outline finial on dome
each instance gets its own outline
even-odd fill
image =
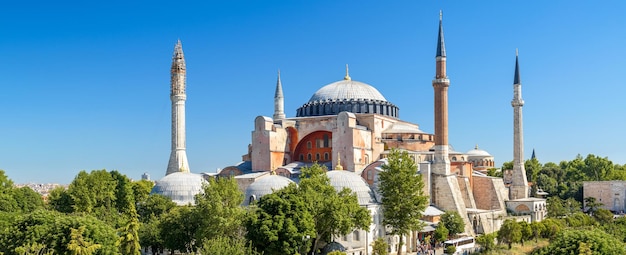
[[[276,175],[276,171],[275,170],[271,170],[270,173],[270,175]]]
[[[477,145],[476,143],[475,148],[477,151],[479,147],[478,148],[478,144]]]
[[[335,170],[343,170],[343,168],[340,162],[340,154],[338,151],[337,166],[336,165]]]
[[[346,74],[344,78],[344,80],[351,80],[351,77],[349,75],[349,68],[347,63],[346,66]]]

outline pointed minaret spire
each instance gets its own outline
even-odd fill
[[[443,28],[442,23],[442,12],[440,9],[439,28],[438,39],[437,46],[437,50],[436,57],[446,57],[445,47],[444,38]]]
[[[185,119],[186,84],[186,66],[181,41],[178,40],[173,53],[171,69],[171,79],[170,98],[172,102],[172,125],[171,136],[172,140],[170,157],[166,173],[166,175],[177,172],[189,172],[189,166],[186,153],[186,142]]]
[[[514,80],[514,84],[521,84],[520,77],[519,69],[518,56],[518,49],[516,49],[516,58],[515,69]]]
[[[346,66],[346,74],[344,78],[344,80],[351,80],[351,77],[349,75],[349,67],[347,63]]]
[[[513,84],[514,94],[511,104],[514,109],[514,146],[513,150],[514,156],[513,162],[512,181],[509,194],[511,200],[527,198],[528,196],[528,183],[524,166],[524,151],[523,128],[523,119],[522,108],[524,104],[524,100],[522,98],[521,84],[519,72],[518,52],[516,48],[516,58],[514,80]]]
[[[531,154],[531,159],[536,159],[535,150],[533,147],[532,156]]]
[[[278,73],[277,81],[274,100],[274,113],[273,117],[274,121],[276,121],[281,120],[286,118],[284,111],[284,99],[281,81],[280,70],[279,68]]]

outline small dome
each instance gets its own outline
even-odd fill
[[[346,251],[346,248],[341,244],[337,242],[332,242],[323,247],[321,254],[324,255],[328,254],[334,251],[338,251],[342,252]]]
[[[250,197],[254,196],[254,200],[260,199],[264,195],[270,194],[285,187],[294,182],[288,178],[278,175],[270,175],[259,179],[249,185],[245,192],[245,196],[244,205],[248,205],[252,201]]]
[[[376,199],[372,190],[365,180],[359,175],[353,172],[341,170],[334,170],[332,171],[326,172],[331,184],[338,192],[344,188],[350,188],[356,195],[360,206],[368,204],[376,203]]]
[[[321,88],[310,98],[309,102],[328,100],[335,100],[358,99],[366,99],[382,101],[387,101],[383,95],[374,87],[365,83],[360,82],[351,80],[342,80],[327,85]]]
[[[491,155],[486,151],[478,148],[478,146],[477,145],[474,149],[470,150],[466,153],[469,156],[479,156],[486,157],[490,157],[493,155]]]
[[[174,202],[179,205],[195,204],[195,195],[199,194],[203,192],[203,185],[207,183],[201,175],[187,172],[176,172],[168,175],[157,181],[151,192],[153,194],[159,194],[170,198]]]

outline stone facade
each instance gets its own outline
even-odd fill
[[[583,198],[591,197],[595,198],[597,202],[602,204],[601,208],[609,210],[615,213],[623,213],[626,209],[626,181],[587,181],[583,183]],[[583,208],[587,209],[587,205],[585,203]]]

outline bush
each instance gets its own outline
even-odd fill
[[[373,255],[388,255],[388,245],[383,238],[379,237],[374,241],[372,245],[373,249]]]
[[[449,246],[445,248],[445,253],[448,254],[454,254],[456,251],[456,247],[452,245]]]
[[[486,252],[495,248],[495,233],[490,233],[492,234],[486,234],[478,236],[476,239],[477,244],[482,247]]]

